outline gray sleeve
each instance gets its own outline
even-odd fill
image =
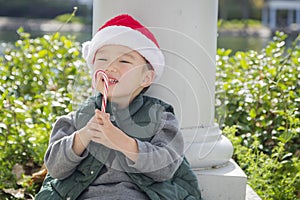
[[[158,131],[150,142],[142,142],[137,140],[139,152],[138,160],[134,163],[128,159],[127,160],[129,166],[134,168],[155,180],[156,181],[163,181],[172,178],[182,161],[184,148],[183,136],[179,129],[177,120],[173,114],[169,112],[164,112],[162,116],[162,124]]]
[[[44,161],[46,166],[49,173],[53,178],[62,179],[66,178],[72,174],[75,170],[77,165],[87,156],[86,152],[81,156],[77,156],[73,150],[72,145],[73,147],[73,142],[76,129],[74,125],[73,114],[71,114],[64,116],[60,117],[55,123],[50,137],[49,145],[45,154]]]

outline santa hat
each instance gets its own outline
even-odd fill
[[[93,64],[95,55],[98,49],[105,45],[114,44],[126,46],[136,51],[142,55],[152,66],[155,72],[155,77],[154,81],[158,80],[162,74],[165,62],[164,57],[156,40],[153,34],[149,30],[136,20],[130,16],[126,14],[121,15],[117,16],[106,22],[103,26],[99,28],[97,32],[94,36],[91,41],[83,42],[82,54],[88,65],[91,69]]]

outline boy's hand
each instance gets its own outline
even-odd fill
[[[103,111],[96,110],[95,112],[95,116],[99,124],[99,135],[91,140],[95,141],[94,142],[100,143],[109,148],[116,150],[120,150],[121,147],[118,145],[120,138],[125,138],[121,136],[126,136],[128,137],[125,133],[111,123],[110,118],[110,114],[102,112]]]
[[[85,127],[84,127],[75,134],[77,134],[79,138],[81,143],[84,147],[85,148],[87,147],[91,140],[95,140],[96,138],[100,136],[99,133],[100,128],[98,127],[100,126],[99,122],[96,117],[97,116],[93,116],[90,120],[86,125]]]
[[[75,136],[75,141],[73,145],[73,148],[77,155],[81,155],[91,141],[102,144],[107,147],[121,152],[127,157],[133,161],[136,161],[138,157],[138,148],[137,141],[133,138],[130,137],[121,130],[112,124],[110,120],[110,115],[101,111],[97,110],[95,112],[95,116],[88,122],[86,126],[77,132]]]
[[[109,132],[113,133],[116,132],[121,131],[111,123],[109,119],[109,114],[96,110],[94,115],[86,125],[85,127],[84,127],[76,133],[78,136],[83,147],[86,148],[90,142],[91,141],[102,144],[110,148],[113,148],[112,142],[109,138]]]
[[[100,125],[101,131],[100,131],[101,136],[96,138],[95,141],[100,143],[110,148],[121,152],[127,157],[131,160],[135,162],[137,160],[138,156],[138,151],[139,153],[137,142],[135,139],[130,137],[121,130],[112,124],[110,120],[110,115],[107,113],[102,112],[98,110],[96,110],[95,115]]]

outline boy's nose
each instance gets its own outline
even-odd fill
[[[116,61],[115,61],[111,63],[106,67],[105,71],[112,72],[116,72],[117,70],[117,66],[118,68]]]

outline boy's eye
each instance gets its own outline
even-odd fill
[[[107,61],[107,59],[103,58],[100,58],[96,60],[100,61]]]
[[[119,62],[127,64],[131,64],[131,62],[126,60],[120,60]]]

